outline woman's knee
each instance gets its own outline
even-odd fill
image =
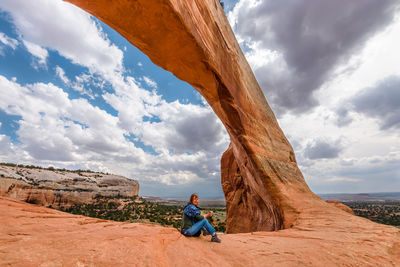
[[[209,224],[208,220],[205,218],[201,220],[203,226],[207,224]]]

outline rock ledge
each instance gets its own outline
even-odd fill
[[[115,222],[74,215],[9,199],[0,196],[0,266],[172,266],[378,266],[400,266],[400,229],[394,227],[377,224],[365,219],[351,215],[338,209],[337,213],[319,213],[310,218],[302,218],[294,228],[272,232],[259,232],[221,235],[222,243],[218,244],[209,242],[209,237],[187,238],[181,235],[176,229],[152,225]]]
[[[78,172],[29,168],[0,165],[0,195],[27,202],[46,206],[59,207],[61,206],[66,207],[80,203],[91,203],[96,195],[105,196],[112,196],[121,195],[127,197],[138,196],[139,186],[138,182],[121,176],[92,172]]]

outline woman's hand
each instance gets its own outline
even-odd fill
[[[211,211],[203,216],[206,218],[211,217],[213,214],[213,212]]]

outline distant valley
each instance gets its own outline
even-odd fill
[[[384,192],[380,193],[353,193],[355,194],[347,193],[325,194],[319,194],[320,197],[325,200],[336,200],[342,202],[356,202],[387,201],[400,201],[400,192]]]

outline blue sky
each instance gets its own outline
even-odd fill
[[[0,161],[75,169],[88,169],[119,174],[140,181],[140,194],[167,197],[184,197],[195,191],[206,197],[223,197],[220,182],[220,157],[229,145],[229,138],[223,126],[202,97],[191,86],[155,65],[142,53],[109,27],[76,7],[58,0],[5,0],[0,3],[0,138]],[[237,1],[225,1],[225,12],[266,97],[277,116],[281,126],[294,147],[299,165],[311,189],[318,193],[400,191],[400,67],[400,55],[396,45],[400,40],[399,4],[395,1],[382,2],[373,0],[360,2],[303,1],[241,0]]]

